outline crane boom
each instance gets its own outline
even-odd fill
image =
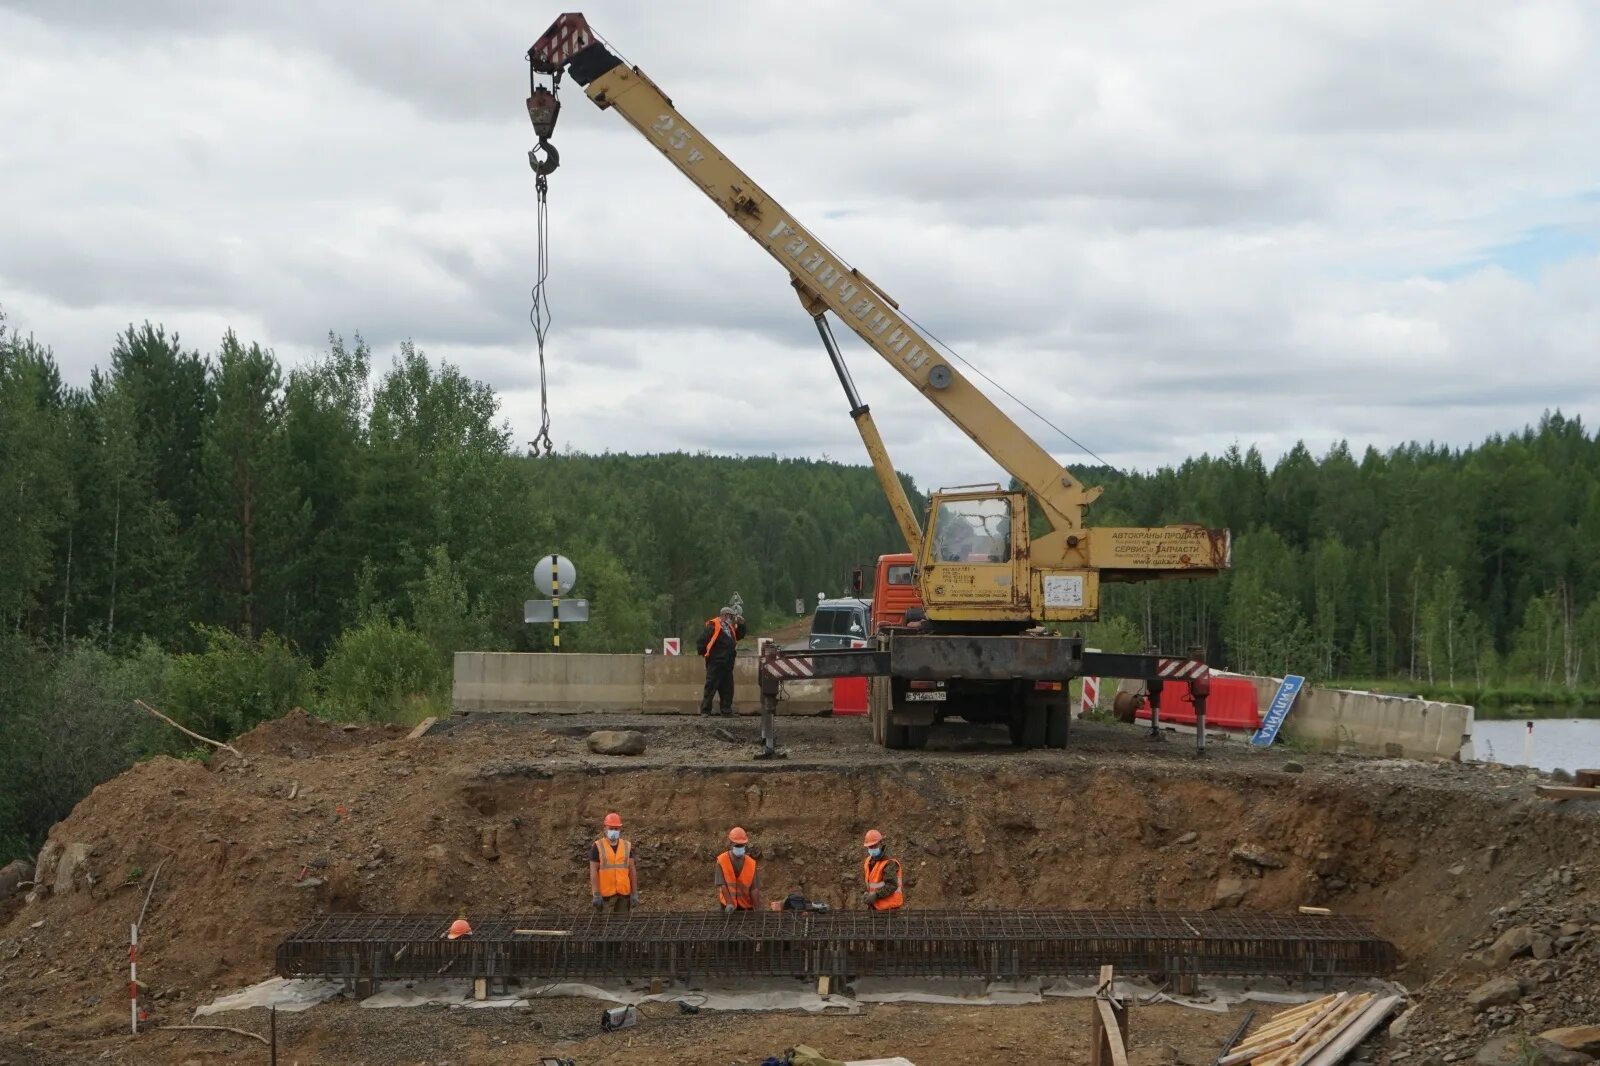
[[[528,158],[542,181],[559,163],[549,139],[560,107],[555,92],[563,75],[570,75],[598,107],[617,112],[786,270],[805,310],[814,318],[852,405],[851,412],[902,533],[918,561],[917,576],[929,623],[954,629],[1013,632],[1043,622],[1098,618],[1100,583],[1212,575],[1230,565],[1231,540],[1228,531],[1190,524],[1148,528],[1087,527],[1085,512],[1102,490],[1083,485],[950,363],[931,340],[874,281],[843,260],[711,143],[642,70],[627,65],[594,36],[582,14],[562,14],[527,52],[532,74],[528,110],[540,142]],[[856,394],[825,322],[831,311],[1016,480],[1020,488],[934,492],[926,529],[920,529],[865,405]],[[539,83],[539,74],[551,77],[550,88]]]
[[[1082,527],[1084,510],[1100,492],[1086,488],[945,359],[938,347],[899,312],[898,304],[862,273],[841,259],[695,128],[643,72],[627,66],[593,37],[582,14],[564,14],[528,52],[535,69],[553,74],[565,68],[599,107],[616,111],[788,271],[808,310],[831,310],[1040,502],[1056,528],[1074,530]]]

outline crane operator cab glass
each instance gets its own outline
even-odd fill
[[[940,603],[969,607],[991,604],[998,608],[1027,607],[1025,580],[1019,580],[1018,567],[1026,553],[1025,512],[1022,494],[1000,493],[978,494],[953,494],[935,493],[932,510],[932,527],[925,540],[924,595],[933,618]],[[1023,536],[1012,535],[1020,520]]]

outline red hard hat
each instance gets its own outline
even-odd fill
[[[454,940],[472,933],[470,925],[465,919],[456,919],[450,926],[447,935],[447,939]]]
[[[737,844],[748,844],[748,836],[745,830],[741,827],[736,826],[731,829],[728,834],[728,839],[730,843]]]
[[[604,819],[604,828],[622,828],[622,820],[619,814],[615,812],[611,812],[606,815]]]
[[[870,829],[865,833],[863,846],[869,847],[881,844],[883,840],[882,834],[876,829]]]

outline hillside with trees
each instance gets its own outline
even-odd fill
[[[492,389],[406,345],[380,362],[363,342],[334,338],[318,360],[292,368],[230,332],[206,353],[151,324],[128,328],[85,384],[66,383],[47,345],[0,325],[0,860],[25,851],[92,786],[153,751],[182,751],[178,735],[129,709],[138,697],[219,740],[299,705],[336,719],[413,720],[447,703],[450,653],[458,648],[545,650],[549,630],[521,623],[534,558],[555,549],[575,560],[592,621],[565,629],[565,649],[637,652],[672,634],[691,639],[702,621],[737,591],[757,628],[794,619],[794,600],[844,591],[851,568],[897,548],[897,530],[869,469],[826,461],[677,454],[524,456],[511,438]],[[1426,444],[1358,455],[1342,444],[1319,458],[1300,445],[1270,465],[1252,448],[1149,473],[1079,470],[1107,490],[1093,517],[1099,525],[1200,522],[1234,529],[1234,569],[1220,580],[1111,587],[1093,639],[1106,649],[1206,647],[1214,664],[1249,672],[1385,679],[1480,698],[1575,699],[1600,685],[1600,442],[1577,421],[1548,413],[1537,426],[1461,449]]]

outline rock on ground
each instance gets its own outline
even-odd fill
[[[33,880],[33,865],[25,860],[19,859],[13,861],[0,869],[0,901],[14,895],[20,885]]]
[[[1519,956],[1530,953],[1535,941],[1535,933],[1531,927],[1525,925],[1511,928],[1502,933],[1489,950],[1490,955],[1498,967],[1503,968]]]
[[[1213,909],[1223,909],[1236,907],[1243,902],[1249,891],[1250,885],[1241,878],[1231,877],[1224,877],[1219,879],[1215,887],[1213,899]]]
[[[646,740],[643,733],[632,730],[600,730],[590,734],[587,739],[588,749],[597,754],[627,756],[642,755],[646,749]]]
[[[1540,1034],[1541,1039],[1551,1042],[1571,1050],[1594,1056],[1600,1056],[1600,1025],[1587,1025],[1561,1028],[1548,1030]]]
[[[1262,848],[1251,845],[1241,845],[1234,848],[1231,853],[1232,858],[1266,869],[1283,869],[1287,864],[1287,860],[1283,857]]]
[[[1515,977],[1506,976],[1493,979],[1473,990],[1467,997],[1468,1004],[1476,1014],[1493,1007],[1508,1005],[1517,1001],[1522,995],[1521,985]]]

